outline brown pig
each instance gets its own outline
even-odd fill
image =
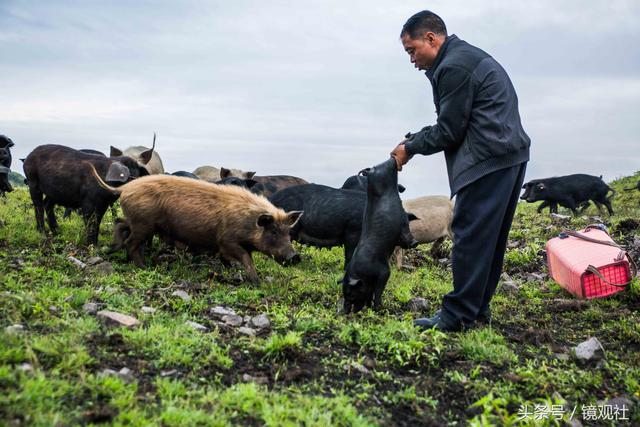
[[[240,262],[245,269],[249,280],[256,284],[259,280],[250,254],[255,250],[271,256],[281,263],[299,262],[299,256],[291,245],[289,230],[302,215],[302,211],[286,212],[274,206],[265,198],[253,194],[244,188],[212,184],[202,181],[168,175],[152,175],[115,188],[105,183],[98,174],[93,173],[100,186],[115,194],[119,194],[121,206],[130,233],[124,242],[128,254],[138,266],[145,266],[142,251],[144,243],[155,234],[181,242],[194,249],[218,252],[225,260]]]

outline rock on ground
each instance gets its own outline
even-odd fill
[[[103,320],[108,325],[121,327],[132,328],[139,326],[140,322],[135,318],[131,316],[124,314],[116,312],[105,310],[97,312],[97,317]]]
[[[600,360],[605,358],[604,349],[602,345],[598,339],[592,336],[590,339],[581,343],[573,349],[575,355],[578,360],[587,361]]]

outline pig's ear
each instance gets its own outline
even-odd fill
[[[110,157],[118,157],[123,155],[123,151],[113,146],[111,146],[110,149]]]
[[[20,161],[24,163],[24,161],[27,159],[23,158],[22,158],[18,160],[20,160]]]
[[[363,176],[368,176],[371,170],[371,168],[366,168],[362,170],[357,174]]]
[[[403,185],[399,184],[398,185],[398,191],[399,193],[403,193],[406,189]]]
[[[266,227],[274,223],[274,219],[273,215],[269,214],[261,214],[258,218],[257,225],[261,227]]]
[[[14,144],[12,140],[8,139],[9,142],[8,143],[6,146],[6,148],[8,148],[14,146]]]
[[[297,223],[303,214],[303,211],[292,211],[287,214],[289,226],[292,227]]]
[[[139,157],[140,163],[142,163],[144,165],[149,164],[147,163],[151,160],[153,153],[153,148],[140,153]]]
[[[410,221],[419,220],[419,219],[415,214],[411,213],[407,213],[407,216],[409,223]]]
[[[250,179],[254,177],[256,173],[257,172],[251,171],[249,172],[244,172],[244,175],[246,179]]]
[[[227,178],[227,177],[231,176],[231,172],[229,169],[222,167],[221,166],[220,173],[220,178],[223,179]]]
[[[121,183],[127,182],[130,176],[130,172],[128,168],[123,164],[119,162],[113,162],[109,167],[107,174],[104,181],[113,182],[123,182]]]

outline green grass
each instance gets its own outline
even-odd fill
[[[620,191],[637,183],[640,174],[615,181],[614,215],[601,214],[593,207],[566,222],[536,212],[536,204],[518,205],[504,267],[519,289],[508,293],[499,288],[492,302],[493,325],[461,333],[447,334],[416,329],[406,303],[415,296],[427,299],[432,315],[451,286],[451,269],[428,259],[428,246],[420,248],[419,261],[406,270],[392,269],[381,313],[368,310],[347,316],[336,314],[343,260],[341,248],[326,250],[298,246],[304,261],[286,269],[260,253],[253,256],[262,282],[259,287],[235,281],[236,269],[223,269],[215,259],[157,247],[148,254],[148,267],[142,270],[126,262],[123,253],[107,254],[113,217],[107,212],[97,247],[84,247],[84,227],[78,215],[60,221],[60,235],[44,236],[36,232],[28,191],[19,188],[0,201],[0,425],[70,425],[107,423],[114,425],[221,425],[326,426],[381,425],[563,425],[561,420],[519,420],[521,406],[562,405],[580,410],[583,405],[597,405],[613,397],[626,397],[636,403],[628,425],[640,424],[640,282],[637,278],[626,291],[607,299],[579,302],[549,278],[531,280],[530,273],[547,273],[543,256],[545,242],[566,227],[578,229],[601,218],[618,242],[628,244],[640,235],[629,220],[640,220],[640,192]],[[219,323],[209,310],[216,305],[228,306],[244,317],[267,313],[272,326],[251,338]],[[136,317],[142,323],[135,329],[110,328],[82,308],[86,302]],[[599,364],[582,364],[569,357],[571,347],[595,335],[605,347],[606,359]],[[82,260],[97,255],[112,263],[116,273],[102,277],[88,269],[80,270],[67,259],[70,255]],[[188,303],[170,294],[182,289],[192,297]],[[9,333],[4,328],[15,323],[25,326],[23,332]],[[195,330],[185,322],[195,321],[209,328],[204,332]],[[155,307],[155,314],[142,313],[142,306]],[[126,367],[130,375],[112,374]]]

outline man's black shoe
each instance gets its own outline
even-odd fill
[[[463,330],[463,326],[462,322],[455,320],[451,320],[446,317],[442,315],[442,311],[439,309],[433,317],[427,318],[419,318],[414,321],[414,325],[426,329],[430,329],[434,328],[443,332],[457,332]]]

